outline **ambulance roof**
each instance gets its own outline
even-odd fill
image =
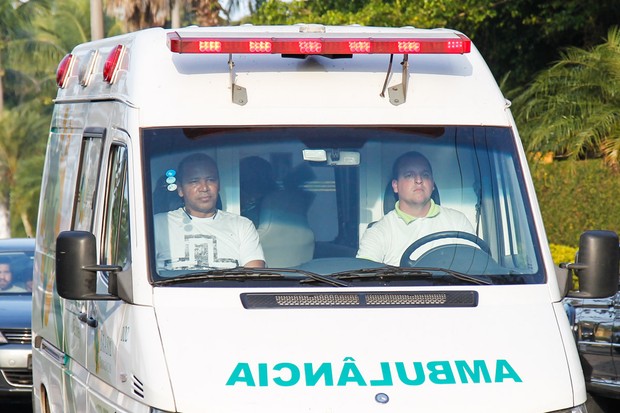
[[[386,28],[355,26],[296,25],[292,26],[259,26],[245,25],[225,27],[189,27],[175,30],[149,29],[77,46],[57,77],[62,86],[58,91],[57,102],[116,100],[138,109],[140,126],[317,124],[332,125],[350,124],[465,125],[511,125],[506,102],[485,62],[468,38],[456,31],[444,29]]]

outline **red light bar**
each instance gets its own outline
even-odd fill
[[[311,54],[334,55],[367,54],[462,54],[471,52],[471,40],[465,36],[460,34],[456,37],[448,38],[437,37],[431,38],[420,37],[416,38],[331,38],[311,37],[289,38],[240,38],[226,37],[182,38],[176,33],[169,33],[168,38],[168,44],[171,51],[177,53],[218,54],[300,54],[307,55]]]
[[[72,54],[66,54],[59,64],[57,68],[56,77],[56,83],[59,88],[65,88],[68,79],[71,74],[75,59]]]

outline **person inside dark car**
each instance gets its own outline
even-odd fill
[[[0,292],[11,292],[9,293],[18,292],[27,292],[24,288],[17,286],[13,284],[13,275],[11,267],[11,261],[9,258],[0,256]]]

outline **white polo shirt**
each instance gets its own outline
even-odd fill
[[[471,224],[464,214],[459,211],[437,205],[431,200],[431,207],[427,216],[418,218],[412,217],[400,211],[397,201],[395,209],[386,214],[382,219],[378,221],[363,234],[357,254],[357,257],[396,266],[400,265],[401,258],[405,250],[415,241],[425,236],[442,231],[460,231],[474,234],[474,230]],[[438,240],[427,243],[412,254],[411,259],[417,259],[425,252],[439,245],[445,245],[447,240]],[[451,239],[448,243],[464,243],[470,245],[476,245],[468,241]]]

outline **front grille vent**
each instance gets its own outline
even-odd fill
[[[4,378],[6,382],[13,386],[18,387],[32,387],[33,381],[32,370],[28,369],[3,369],[1,371]]]
[[[31,329],[27,328],[25,329],[4,329],[0,330],[10,345],[11,344],[27,344],[31,343],[32,337]]]
[[[333,308],[338,307],[343,308],[428,307],[475,307],[478,303],[478,293],[474,291],[402,291],[398,292],[354,292],[332,293],[245,293],[240,295],[243,306],[247,309],[280,308]]]

